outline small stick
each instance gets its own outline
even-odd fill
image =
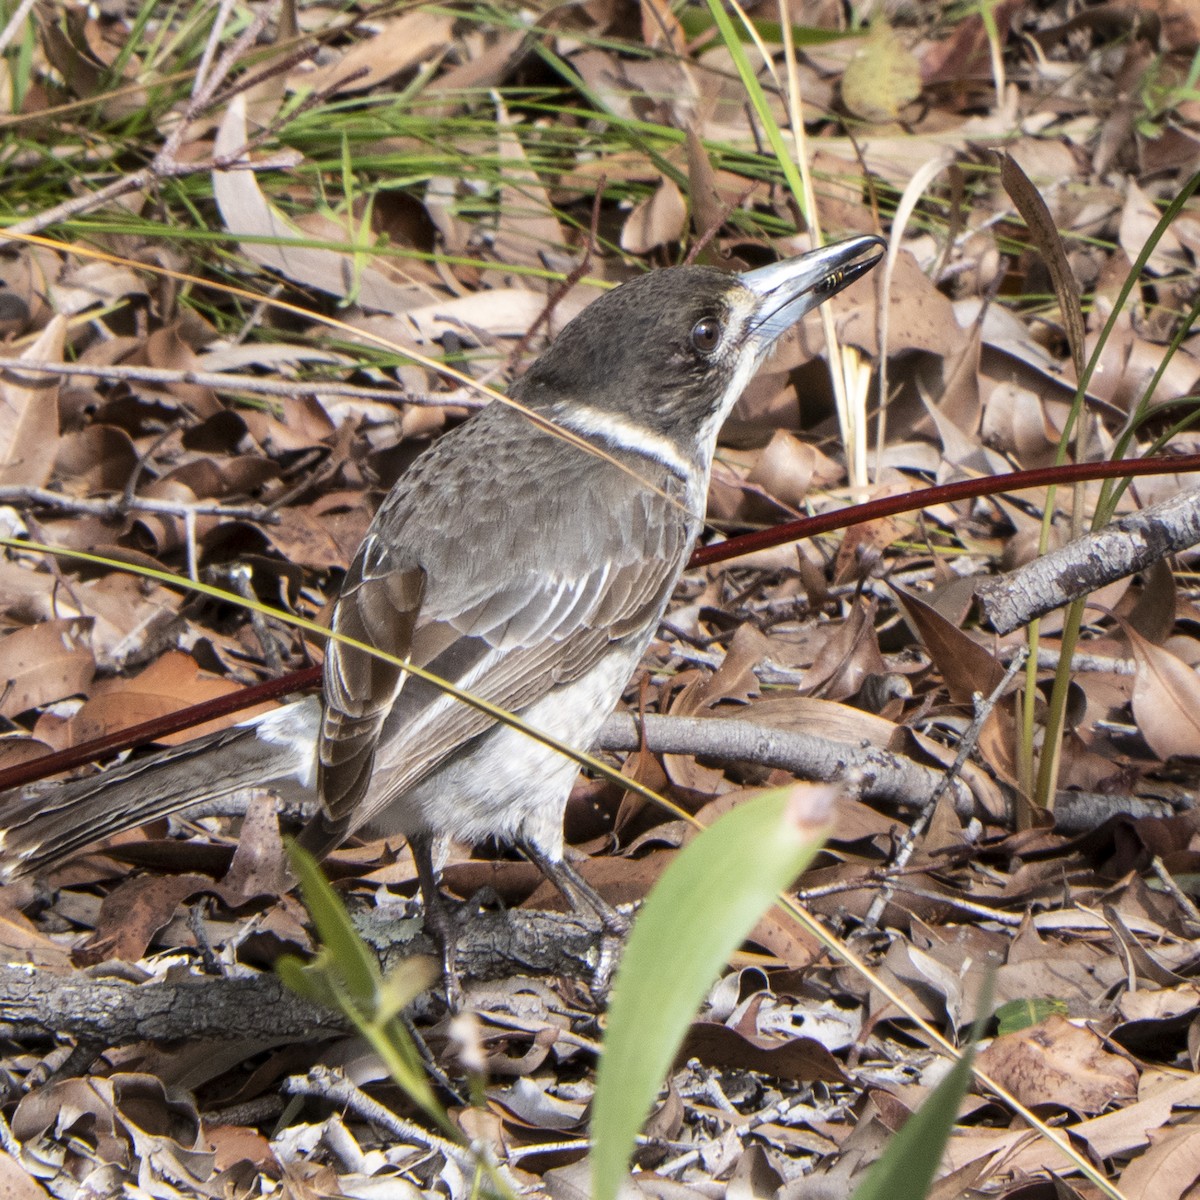
[[[1026,651],[1014,655],[1001,680],[986,698],[975,693],[975,715],[961,741],[954,762],[944,774],[905,835],[893,860],[892,869],[903,869],[915,851],[917,842],[927,828],[937,804],[960,774],[977,742],[984,724],[1007,687],[1022,667],[1028,655]],[[883,886],[873,901],[865,917],[860,934],[875,928],[892,897],[893,888],[890,883]]]

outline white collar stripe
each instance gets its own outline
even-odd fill
[[[680,452],[675,443],[667,437],[616,413],[574,403],[561,409],[553,417],[554,422],[583,437],[596,440],[603,446],[621,449],[653,459],[683,478],[687,478],[695,468]]]

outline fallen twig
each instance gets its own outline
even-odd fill
[[[1051,611],[1115,581],[1138,572],[1173,554],[1200,545],[1200,489],[1194,489],[1122,518],[1096,533],[1086,535],[1009,573],[983,581],[975,590],[989,623],[1003,635]]]
[[[197,975],[138,984],[81,970],[64,976],[20,967],[0,966],[0,1036],[26,1044],[60,1036],[94,1040],[105,1046],[136,1042],[184,1039],[240,1040],[273,1046],[289,1040],[338,1037],[352,1031],[347,1018],[295,996],[272,973],[238,978]],[[591,978],[599,933],[570,914],[512,910],[502,913],[480,912],[462,926],[458,943],[458,960],[464,978],[487,979],[528,972]],[[400,956],[440,954],[434,943],[422,934],[413,934],[414,921],[394,921],[391,941],[381,950],[379,924],[374,925],[371,941],[386,971]],[[419,996],[411,1009],[418,1018],[433,1001]]]
[[[185,520],[201,515],[210,515],[225,519],[240,519],[269,524],[279,523],[280,518],[272,509],[261,505],[235,505],[202,502],[188,503],[140,497],[115,497],[108,499],[88,499],[70,496],[40,487],[0,486],[0,504],[48,508],[67,513],[100,517],[109,520],[139,511],[178,517]]]
[[[105,365],[31,361],[21,358],[0,356],[0,369],[97,378],[117,382],[140,382],[158,385],[190,385],[206,387],[222,393],[245,392],[294,399],[297,395],[332,396],[379,401],[396,405],[444,406],[478,408],[484,404],[476,390],[464,387],[445,393],[413,393],[394,388],[376,388],[329,381],[291,381],[241,374],[123,365]]]

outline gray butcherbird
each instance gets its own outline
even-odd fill
[[[334,610],[332,629],[417,664],[572,746],[588,748],[617,701],[653,635],[700,530],[718,430],[756,370],[785,329],[878,263],[881,238],[860,236],[739,275],[694,265],[648,273],[604,295],[570,322],[515,386],[512,395],[537,418],[497,402],[437,441],[390,490],[353,560]],[[574,904],[594,908],[611,930],[614,915],[563,860],[563,812],[577,767],[574,761],[361,650],[331,640],[325,661],[323,696],[301,700],[241,726],[73,784],[58,784],[0,810],[0,869],[12,875],[51,865],[99,838],[252,784],[316,791],[323,805],[301,840],[320,854],[354,833],[406,836],[414,852],[428,916],[448,946],[451,928],[435,881],[434,843],[450,838],[473,842],[494,838],[519,845]]]

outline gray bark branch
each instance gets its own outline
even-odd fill
[[[975,590],[986,617],[996,631],[1003,635],[1123,577],[1136,573],[1173,554],[1200,544],[1200,489],[1191,490],[1123,518],[1096,533],[1089,534],[1014,571],[985,581]]]
[[[653,753],[684,754],[782,769],[816,782],[843,782],[851,772],[860,780],[855,791],[864,798],[907,807],[919,807],[930,801],[943,780],[944,772],[876,747],[847,744],[789,730],[779,730],[747,720],[649,715],[640,718],[618,713],[605,722],[597,744],[608,751],[631,751],[641,746],[643,729],[647,746]],[[976,806],[968,786],[957,780],[953,788],[956,811],[965,816],[975,815]]]
[[[176,1039],[244,1040],[265,1045],[305,1038],[333,1038],[353,1031],[340,1014],[313,1005],[289,992],[275,975],[267,973],[247,978],[201,976],[136,984],[83,971],[62,975],[26,967],[0,966],[0,1037],[25,1043],[67,1036],[104,1046]],[[487,980],[520,974],[590,976],[597,957],[598,931],[569,914],[515,910],[473,914],[460,933],[458,964],[465,979]],[[400,958],[416,955],[440,956],[440,952],[424,933],[413,934],[417,921],[393,921],[390,933],[375,926],[369,940],[385,972]],[[414,1003],[414,1016],[420,1017],[432,1002],[423,996]]]

